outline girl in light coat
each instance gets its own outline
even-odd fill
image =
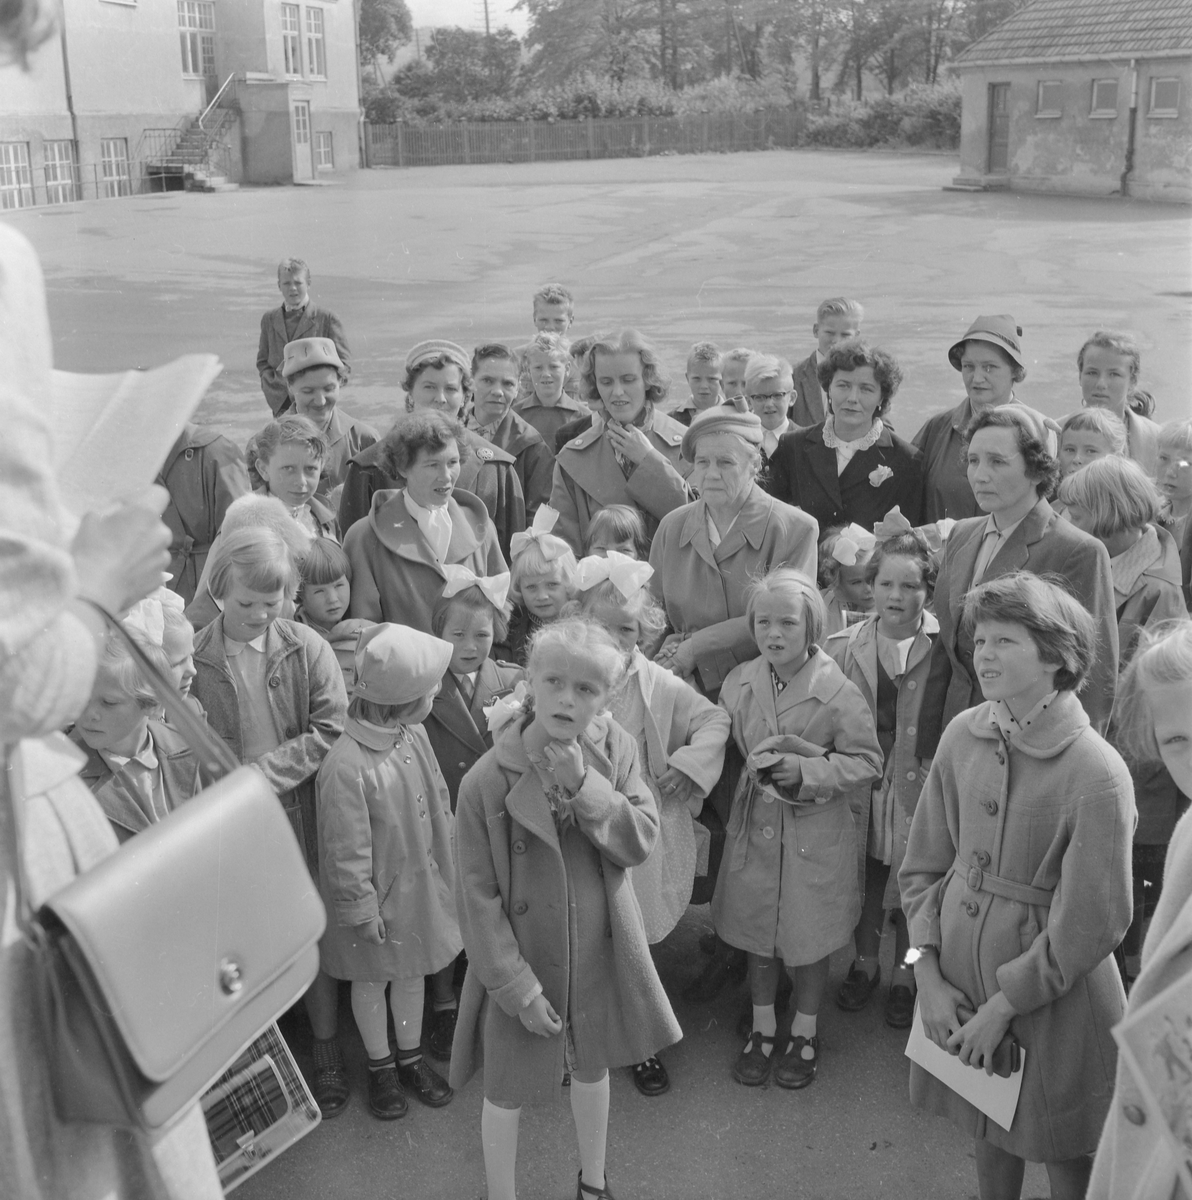
[[[818,1070],[817,1014],[828,979],[829,955],[849,939],[859,915],[856,832],[848,795],[881,774],[883,758],[870,710],[859,690],[818,646],[825,618],[823,602],[811,579],[788,568],[777,568],[756,582],[746,611],[761,656],[732,670],[720,693],[720,705],[731,715],[733,736],[746,762],[734,799],[712,910],[717,933],[728,944],[748,951],[754,1026],[734,1068],[734,1078],[750,1087],[762,1084],[770,1077],[777,1025],[774,1007],[779,955],[793,974],[796,1011],[791,1033],[774,1068],[775,1082],[790,1089],[811,1085]]]
[[[909,944],[896,881],[905,851],[912,818],[927,769],[915,755],[914,735],[938,622],[927,610],[937,569],[925,535],[910,531],[880,541],[868,563],[867,576],[875,597],[876,611],[862,622],[829,638],[825,648],[868,701],[886,763],[881,780],[853,792],[854,816],[857,822],[859,875],[862,889],[862,915],[855,932],[856,957],[837,996],[837,1005],[848,1012],[862,1009],[880,982],[879,953],[886,911],[890,911],[895,931],[894,973],[885,1006],[885,1021],[893,1028],[909,1028],[914,1008],[914,975],[905,960]]]
[[[1124,992],[1112,955],[1130,921],[1130,839],[1135,817],[1130,775],[1119,755],[1093,728],[1076,694],[1094,659],[1096,628],[1091,614],[1061,588],[1025,571],[993,579],[969,593],[963,618],[973,640],[975,669],[987,701],[954,718],[941,740],[915,813],[899,881],[913,947],[920,1014],[927,1038],[968,1065],[992,1071],[995,1051],[1009,1034],[1024,1047],[1021,1090],[1010,1128],[1005,1130],[916,1063],[911,1065],[911,1101],[973,1135],[980,1194],[1017,1200],[1026,1161],[1045,1162],[1055,1200],[1077,1200],[1085,1195],[1092,1155],[1109,1106],[1115,1050],[1109,1030],[1124,1010]]]
[[[707,872],[709,834],[696,820],[705,798],[720,777],[731,723],[728,715],[671,672],[646,659],[644,653],[665,629],[665,615],[647,587],[654,568],[612,550],[605,555],[582,559],[578,566],[579,606],[583,614],[601,623],[630,657],[627,680],[612,701],[611,715],[637,742],[642,777],[653,795],[660,814],[660,836],[648,859],[629,873],[651,945],[660,942],[673,930],[690,903],[696,874]],[[643,1095],[660,1095],[670,1089],[667,1071],[656,1055],[633,1067],[635,1085]]]
[[[624,655],[603,628],[581,619],[565,619],[541,630],[529,659],[529,704],[502,704],[493,747],[462,781],[457,812],[457,902],[468,963],[452,1057],[451,1084],[462,1087],[483,1060],[486,1093],[481,1124],[489,1200],[514,1200],[519,1107],[527,1100],[556,1098],[564,1071],[571,1069],[570,1099],[580,1147],[579,1200],[611,1200],[604,1171],[609,1099],[608,1068],[639,1063],[682,1036],[651,960],[627,869],[645,862],[658,836],[658,809],[639,773],[635,741],[614,722],[599,715],[625,673]]]

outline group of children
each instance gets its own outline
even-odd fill
[[[127,618],[127,625],[241,759],[259,768],[277,791],[329,911],[319,976],[305,999],[314,1039],[311,1085],[325,1117],[343,1111],[351,1095],[338,1040],[338,980],[350,981],[351,1009],[368,1055],[368,1106],[379,1119],[402,1117],[410,1096],[438,1108],[483,1065],[482,1139],[490,1200],[512,1200],[520,1105],[568,1086],[581,1154],[577,1198],[612,1197],[604,1167],[611,1068],[630,1066],[640,1093],[659,1096],[671,1086],[659,1053],[682,1035],[648,949],[674,930],[709,862],[709,832],[698,819],[708,794],[727,780],[733,800],[711,910],[718,937],[747,955],[751,1002],[732,1074],[741,1084],[807,1088],[820,1070],[817,1019],[827,991],[829,954],[853,941],[857,953],[835,1000],[844,1011],[863,1009],[878,986],[881,934],[892,920],[896,947],[884,1018],[896,1029],[911,1025],[919,981],[929,981],[928,1035],[943,1042],[960,1035],[929,963],[912,969],[911,942],[950,957],[925,913],[935,844],[957,833],[939,814],[959,800],[948,788],[969,748],[946,738],[934,762],[915,757],[915,731],[937,624],[930,605],[945,521],[916,530],[894,510],[873,531],[851,526],[822,532],[819,581],[779,564],[752,583],[746,616],[757,654],[728,673],[716,704],[652,658],[668,627],[651,585],[647,521],[633,505],[604,505],[590,515],[580,553],[554,532],[559,514],[540,498],[530,525],[509,538],[509,571],[486,576],[448,564],[428,629],[350,617],[354,571],[340,543],[333,497],[349,460],[331,448],[344,427],[317,419],[346,379],[346,359],[334,345],[286,349],[281,373],[291,400],[250,445],[258,493],[231,503],[188,606],[164,588]],[[1113,565],[1124,669],[1150,626],[1185,613],[1174,522],[1187,519],[1186,500],[1125,457],[1126,426],[1095,406],[1068,417],[1058,434],[1066,518],[1105,544]],[[162,818],[202,787],[200,768],[118,646],[111,646],[74,735],[89,757],[86,778],[122,838]],[[1022,575],[982,586],[973,619],[992,733],[1014,755],[1033,720],[1081,684],[1088,647],[1059,646],[1052,627],[1071,617],[1060,588]],[[593,414],[571,395],[570,296],[548,289],[535,298],[536,336],[518,352],[527,400],[518,411],[553,451]],[[1133,842],[1135,877],[1159,889],[1164,848],[1182,802],[1177,788],[1153,763],[1133,766],[1135,793],[1151,786],[1165,815]],[[692,416],[742,389],[747,358],[697,343],[688,362]],[[860,308],[844,300],[819,312],[819,346],[859,332]],[[1165,429],[1156,446],[1156,469],[1183,483],[1192,422],[1183,443]],[[808,383],[793,390],[802,420],[823,405]],[[1146,897],[1135,882],[1135,926],[1126,953],[1137,954]],[[779,1025],[780,978],[789,973],[794,1011]],[[963,1053],[981,1063],[988,1046],[972,1026]],[[921,792],[936,824],[921,832]],[[451,1063],[447,1079],[426,1058]]]

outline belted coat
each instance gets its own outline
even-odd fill
[[[460,1089],[483,1063],[486,1097],[515,1103],[558,1098],[565,1066],[564,1034],[541,1037],[525,1030],[518,1014],[539,988],[570,1029],[579,1070],[635,1064],[680,1039],[682,1033],[654,968],[627,869],[645,861],[658,837],[659,820],[655,802],[640,776],[635,741],[613,721],[597,717],[580,740],[587,771],[574,803],[576,822],[557,827],[539,776],[527,757],[521,729],[510,723],[497,737],[494,746],[463,779],[456,813],[457,907],[468,963],[451,1060],[450,1083]]]
[[[911,1065],[910,1097],[916,1105],[953,1120],[960,1128],[1028,1161],[1064,1160],[1091,1153],[1096,1147],[1113,1088],[1116,1053],[1110,1028],[1122,1015],[1126,998],[1112,954],[1130,924],[1132,909],[1130,847],[1135,815],[1130,774],[1117,752],[1096,733],[1074,692],[1061,692],[1025,731],[1005,740],[993,722],[988,701],[959,715],[945,730],[917,806],[899,881],[912,946],[937,945],[943,977],[967,996],[974,1010],[1000,990],[1016,1012],[1009,1028],[1025,1049],[1024,1076],[1017,1111],[1007,1132],[921,1068]]]

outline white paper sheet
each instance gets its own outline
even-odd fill
[[[222,367],[216,355],[191,353],[153,370],[90,375],[53,371],[49,423],[53,436],[60,498],[67,512],[77,518],[89,510],[101,510],[116,502],[140,495],[153,481],[168,452]]]
[[[1023,1078],[1026,1050],[1020,1046],[1020,1069],[1007,1078],[987,1074],[983,1068],[975,1068],[962,1063],[959,1058],[940,1048],[926,1036],[918,1004],[916,1004],[913,1024],[905,1052],[906,1056],[929,1072],[1003,1128],[1009,1132],[1017,1106]]]

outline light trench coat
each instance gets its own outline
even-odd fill
[[[932,613],[924,611],[922,623],[909,652],[905,671],[897,682],[896,729],[894,745],[880,780],[854,791],[850,797],[857,829],[859,885],[864,893],[866,849],[873,794],[888,778],[887,804],[893,806],[893,835],[890,871],[883,897],[883,909],[899,909],[901,905],[897,876],[903,860],[914,813],[929,766],[914,754],[918,717],[927,679],[932,645],[940,625]],[[878,681],[877,672],[877,615],[872,615],[862,622],[827,639],[825,647],[849,680],[858,687],[868,704],[876,726]]]
[[[636,649],[624,687],[636,690],[644,717],[642,730],[627,730],[645,746],[646,760],[640,764],[643,775],[654,783],[673,767],[695,782],[694,811],[681,801],[659,797],[660,836],[646,862],[631,869],[630,878],[643,911],[648,942],[658,943],[674,928],[690,903],[697,862],[697,844],[694,818],[721,775],[731,725],[730,716],[672,673],[650,661]]]
[[[676,632],[691,635],[699,684],[712,697],[733,668],[756,657],[758,650],[745,615],[747,590],[753,579],[774,567],[788,566],[816,578],[818,526],[807,514],[771,497],[755,484],[729,530],[714,549],[708,536],[706,504],[701,498],[664,516],[651,546],[650,561],[655,570],[650,585]]]
[[[711,907],[717,934],[728,944],[765,957],[781,956],[788,967],[817,962],[850,940],[861,910],[856,860],[856,831],[848,796],[881,774],[882,756],[869,708],[860,692],[827,654],[814,646],[809,659],[776,698],[768,663],[760,657],[733,670],[721,690],[720,705],[731,715],[733,738],[744,757],[766,739],[788,734],[825,752],[800,754],[803,778],[797,794],[778,801],[749,768],[741,774],[726,831],[725,851]]]
[[[634,740],[613,721],[597,717],[580,740],[587,771],[574,803],[576,822],[557,827],[537,770],[529,763],[517,723],[508,725],[461,784],[457,812],[457,906],[468,962],[451,1060],[450,1083],[460,1089],[483,1063],[485,1096],[513,1103],[558,1099],[565,1067],[564,1034],[541,1037],[525,1029],[518,1014],[539,988],[571,1030],[578,1070],[634,1065],[681,1038],[681,1031],[653,965],[627,869],[645,861],[658,837],[658,813],[652,796],[640,777]]]
[[[1024,1075],[1017,1111],[1007,1132],[920,1067],[911,1065],[910,1094],[915,1105],[948,1118],[962,1130],[1029,1161],[1061,1161],[1094,1152],[1110,1102],[1117,1053],[1109,1030],[1124,1012],[1125,996],[1112,952],[1123,938],[1132,916],[1130,846],[1135,814],[1130,774],[1117,752],[1093,730],[1076,695],[1062,691],[1026,730],[1006,742],[991,721],[988,701],[962,713],[945,730],[918,804],[899,880],[912,946],[937,945],[942,976],[966,995],[974,1011],[1000,990],[1016,1011],[1009,1028],[1025,1049]]]

